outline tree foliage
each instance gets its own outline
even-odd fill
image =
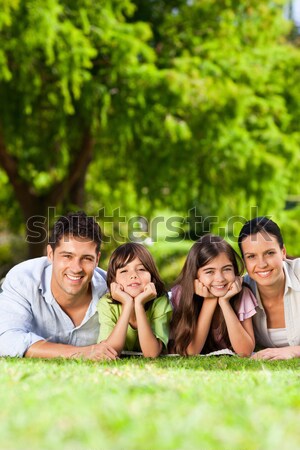
[[[295,184],[298,165],[300,102],[299,82],[300,50],[288,40],[290,26],[282,16],[282,1],[262,2],[255,0],[240,2],[232,0],[98,0],[0,0],[0,163],[7,176],[0,176],[6,184],[8,179],[26,221],[34,215],[47,216],[47,207],[74,205],[79,208],[87,205],[94,210],[102,206],[123,207],[125,212],[149,214],[163,206],[182,213],[195,206],[201,215],[249,215],[249,205],[257,205],[262,215],[282,210],[287,193],[298,193]],[[40,247],[35,246],[32,254],[40,252]]]

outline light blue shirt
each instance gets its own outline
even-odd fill
[[[22,357],[30,346],[39,341],[46,340],[50,342],[66,344],[77,346],[84,346],[96,343],[99,333],[99,323],[97,309],[97,304],[99,300],[107,291],[105,271],[99,268],[95,269],[91,282],[92,290],[92,299],[82,323],[76,327],[70,318],[62,309],[52,295],[51,287],[52,266],[47,257],[42,257],[21,262],[9,271],[2,286],[3,292],[0,293],[0,356],[17,356]]]

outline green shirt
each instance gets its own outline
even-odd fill
[[[146,311],[146,315],[151,328],[154,335],[167,347],[169,336],[169,326],[172,313],[172,308],[166,295],[154,300]],[[122,305],[119,303],[113,303],[108,293],[99,300],[97,308],[99,317],[100,329],[98,343],[108,338],[113,330],[122,312]],[[138,330],[133,328],[132,328],[130,324],[128,326],[124,350],[140,352],[141,350],[138,337]]]

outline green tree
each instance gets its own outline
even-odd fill
[[[101,0],[96,3],[92,0],[0,0],[0,98],[0,162],[8,177],[24,217],[30,228],[34,229],[33,217],[40,221],[31,238],[30,256],[40,255],[43,247],[47,224],[43,217],[47,217],[47,208],[63,204],[74,204],[78,207],[84,206],[84,189],[86,172],[94,153],[95,143],[105,133],[108,111],[119,118],[115,133],[124,133],[122,115],[129,108],[136,91],[131,78],[135,78],[150,65],[154,57],[152,49],[145,43],[150,35],[149,26],[141,23],[126,23],[124,14],[130,15],[133,11],[131,2],[127,0]],[[106,148],[100,148],[101,158],[105,159]],[[118,98],[111,106],[113,96]]]
[[[149,215],[162,206],[184,213],[195,205],[199,214],[225,216],[249,214],[249,205],[257,205],[264,214],[282,210],[287,193],[291,191],[298,165],[300,102],[299,81],[300,50],[288,40],[290,26],[282,14],[283,1],[262,2],[255,0],[240,2],[232,0],[98,0],[0,0],[0,162],[7,175],[26,222],[33,215],[47,216],[48,206],[69,205],[84,206],[86,201],[94,208],[108,203],[111,209],[119,205]],[[40,254],[41,248],[32,245],[31,255]]]

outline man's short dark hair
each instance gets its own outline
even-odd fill
[[[60,241],[64,235],[72,235],[72,236],[90,240],[96,243],[96,253],[98,253],[100,249],[101,241],[101,231],[100,227],[97,223],[92,216],[87,216],[84,211],[78,211],[76,212],[70,212],[66,215],[60,217],[54,225],[49,239],[49,244],[54,251]]]

